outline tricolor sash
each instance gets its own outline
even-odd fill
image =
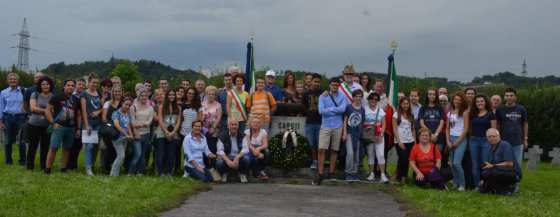
[[[229,90],[230,94],[232,97],[234,103],[236,107],[241,113],[242,116],[244,120],[247,120],[245,105],[242,101],[240,96],[237,93],[237,92],[232,89],[233,90]]]
[[[349,86],[344,82],[342,82],[339,87],[339,89],[344,95],[345,97],[346,95],[347,100],[351,103],[353,99],[352,94],[352,92]]]

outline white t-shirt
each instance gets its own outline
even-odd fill
[[[252,145],[254,147],[258,147],[262,145],[262,141],[263,137],[266,138],[267,138],[267,134],[266,130],[262,129],[260,129],[259,133],[256,137],[250,138],[250,129],[246,129],[244,133],[245,133],[246,136],[244,140],[243,141],[243,146],[245,146],[249,147],[249,145]],[[252,141],[247,141],[247,139],[248,138]]]
[[[408,120],[404,118],[401,115],[401,121],[400,123],[397,127],[397,129],[400,141],[403,143],[413,143],[414,141],[414,137],[412,131],[412,123]],[[395,112],[393,115],[393,119],[396,120],[398,119],[398,113]],[[395,143],[397,142],[395,137]]]
[[[378,122],[382,124],[382,123],[385,119],[385,115],[386,115],[383,109],[380,108],[379,105],[374,109],[372,110],[369,105],[365,106],[364,105],[365,113],[365,119],[364,124],[369,125],[373,125],[377,123]],[[376,113],[379,111],[379,114]]]
[[[450,112],[449,111],[447,115],[448,119],[449,127],[451,136],[459,136],[463,133],[464,129],[464,118],[463,116],[459,116]]]

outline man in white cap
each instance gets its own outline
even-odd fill
[[[276,73],[272,70],[268,70],[265,75],[266,77],[266,81],[265,90],[271,93],[276,101],[282,101],[283,98],[282,89],[279,87],[274,83],[275,81]]]

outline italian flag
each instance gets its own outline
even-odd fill
[[[394,107],[398,106],[398,86],[397,73],[395,65],[394,54],[391,54],[388,58],[388,82],[389,86],[388,91],[388,103]]]

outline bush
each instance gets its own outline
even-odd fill
[[[543,159],[548,160],[550,159],[547,153],[554,147],[560,147],[560,135],[556,134],[560,128],[560,88],[556,86],[549,87],[537,87],[518,91],[518,101],[527,108],[529,125],[529,145],[538,145],[544,149]]]
[[[305,137],[298,134],[297,137],[297,147],[293,148],[289,146],[286,148],[282,148],[282,141],[283,133],[276,135],[269,140],[269,149],[271,153],[271,166],[274,168],[281,169],[286,171],[295,170],[300,168],[304,168],[309,159],[310,148],[307,141]]]

